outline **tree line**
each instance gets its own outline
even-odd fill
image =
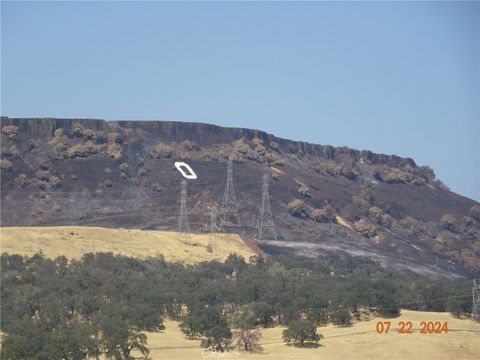
[[[471,312],[471,283],[467,280],[436,280],[424,278],[414,274],[404,274],[384,269],[372,262],[344,255],[318,259],[303,258],[290,255],[266,259],[256,256],[247,260],[232,253],[224,262],[212,261],[191,265],[175,262],[167,262],[161,257],[139,259],[107,253],[88,253],[78,260],[68,260],[64,257],[49,259],[39,253],[29,257],[5,254],[1,256],[1,309],[3,337],[1,355],[5,359],[80,359],[105,357],[118,360],[132,358],[132,353],[149,355],[146,332],[164,330],[163,319],[168,318],[180,321],[180,328],[188,339],[200,339],[203,347],[219,351],[234,347],[244,351],[259,351],[260,328],[282,325],[288,326],[283,335],[285,342],[303,346],[307,343],[318,343],[322,336],[316,332],[316,327],[331,323],[341,326],[349,326],[354,319],[360,319],[365,312],[389,317],[398,316],[400,308],[429,311],[449,311],[458,316]]]

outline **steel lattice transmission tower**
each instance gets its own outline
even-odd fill
[[[222,224],[234,224],[241,225],[235,194],[233,180],[233,161],[228,159],[227,174],[227,181],[223,200],[222,215]]]
[[[210,214],[210,226],[209,243],[208,243],[211,248],[211,252],[215,252],[217,245],[217,234],[219,230],[217,224],[217,211],[214,207],[212,210]]]
[[[270,204],[269,195],[269,175],[263,175],[262,193],[262,197],[256,226],[256,239],[261,240],[267,231],[270,230],[272,231],[274,239],[277,240],[277,236],[274,223]]]
[[[480,320],[480,283],[478,283],[474,278],[473,283],[472,292],[473,296],[472,313],[474,320]]]
[[[187,181],[183,180],[181,183],[181,193],[180,208],[180,212],[177,224],[177,232],[181,240],[188,240],[190,236],[190,229],[188,217],[187,206]]]

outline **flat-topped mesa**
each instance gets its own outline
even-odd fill
[[[109,121],[98,119],[35,118],[17,118],[1,117],[1,126],[14,125],[19,128],[18,135],[19,140],[23,138],[51,139],[57,129],[62,129],[66,135],[72,136],[75,130],[75,126],[79,126],[96,131],[115,131],[124,132],[130,136],[137,136],[167,142],[180,142],[186,139],[194,141],[202,146],[220,145],[242,139],[250,141],[256,138],[261,139],[266,146],[273,143],[278,144],[278,148],[287,153],[316,156],[327,159],[334,160],[342,156],[348,156],[354,161],[367,161],[372,164],[382,164],[395,167],[416,166],[413,159],[393,155],[377,154],[367,150],[356,150],[346,147],[336,147],[329,145],[323,145],[280,138],[263,131],[251,129],[222,127],[210,124],[172,121]]]
[[[234,162],[234,182],[242,228],[224,230],[252,235],[253,220],[257,214],[263,175],[271,176],[269,189],[275,226],[280,229],[277,242],[259,244],[272,253],[292,251],[300,255],[310,256],[328,251],[349,253],[376,259],[382,263],[426,273],[440,269],[446,275],[480,270],[480,204],[445,189],[428,166],[416,166],[412,159],[340,147],[283,139],[259,130],[222,127],[208,124],[167,121],[108,121],[95,119],[15,118],[1,117],[1,226],[45,226],[68,225],[167,230],[176,229],[179,206],[179,183],[183,178],[173,164],[178,161],[188,162],[199,177],[189,183],[189,218],[193,231],[204,233],[209,226],[211,208],[222,204],[228,159]]]

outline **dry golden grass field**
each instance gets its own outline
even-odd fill
[[[324,337],[319,348],[301,348],[285,345],[282,341],[282,335],[283,327],[270,328],[262,330],[261,344],[264,352],[251,354],[243,352],[225,354],[213,354],[201,349],[199,340],[189,340],[185,338],[178,328],[178,322],[170,321],[165,321],[166,331],[159,333],[148,333],[148,346],[151,351],[150,356],[153,360],[162,359],[176,360],[211,359],[229,359],[264,360],[268,359],[283,360],[314,360],[379,359],[446,360],[480,360],[480,323],[465,319],[456,319],[446,313],[422,312],[403,310],[400,317],[393,319],[387,319],[393,323],[389,335],[379,335],[375,329],[377,322],[384,319],[377,318],[369,321],[357,322],[351,327],[341,328],[331,325],[317,328]],[[448,322],[449,330],[448,334],[419,334],[420,321],[434,321]],[[412,334],[398,334],[399,321],[411,321],[414,325]]]
[[[1,239],[0,244],[1,252],[13,253],[30,256],[41,249],[47,257],[52,258],[63,255],[69,258],[78,258],[88,252],[111,252],[141,258],[163,255],[167,261],[182,261],[186,263],[192,263],[211,260],[224,260],[231,252],[241,255],[247,259],[251,256],[256,254],[256,249],[246,243],[240,236],[232,234],[217,234],[212,253],[206,251],[209,240],[209,234],[192,234],[188,241],[180,239],[176,232],[120,229],[93,227],[64,226],[66,227],[0,227],[0,233]]]

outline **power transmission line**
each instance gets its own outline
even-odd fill
[[[472,309],[472,313],[474,320],[480,320],[480,283],[477,283],[475,279],[473,280],[472,295],[473,300]]]
[[[241,225],[235,194],[234,186],[233,181],[233,161],[228,159],[227,172],[227,181],[223,200],[222,215],[222,225],[228,224]]]
[[[181,183],[181,193],[180,208],[180,212],[177,224],[177,232],[180,240],[188,241],[190,236],[190,228],[188,219],[187,204],[187,183],[185,179]]]
[[[217,222],[217,211],[215,207],[211,212],[210,215],[210,227],[209,242],[208,244],[211,250],[211,252],[215,252],[217,249],[217,235],[218,231]]]
[[[256,232],[256,236],[255,234],[257,240],[262,240],[263,237],[268,230],[272,231],[274,239],[277,240],[277,236],[274,223],[270,204],[269,195],[269,175],[263,175],[262,194],[261,203],[259,209],[259,213],[257,221]]]

